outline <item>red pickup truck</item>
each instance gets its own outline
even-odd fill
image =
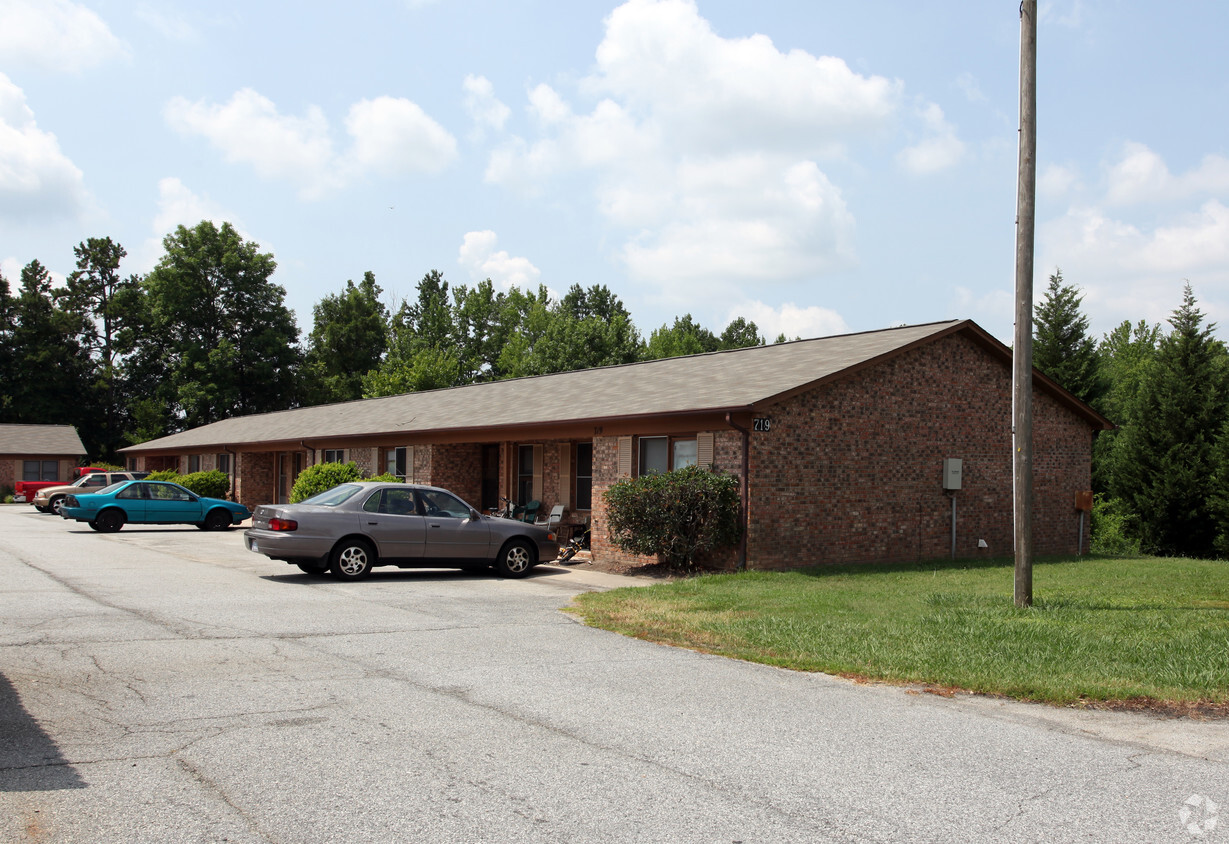
[[[72,472],[68,482],[54,481],[28,481],[20,480],[15,482],[14,502],[26,502],[33,503],[36,492],[41,489],[53,486],[58,486],[70,483],[88,474],[107,471],[104,469],[93,467],[77,467]]]

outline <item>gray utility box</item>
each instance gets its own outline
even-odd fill
[[[947,458],[943,460],[943,490],[960,490],[962,487],[962,459],[956,458]]]

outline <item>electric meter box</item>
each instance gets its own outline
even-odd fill
[[[956,458],[947,458],[943,460],[943,490],[960,490],[962,487],[962,459]]]

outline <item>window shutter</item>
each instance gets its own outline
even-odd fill
[[[559,489],[556,504],[562,504],[566,507],[570,505],[571,479],[571,443],[559,443]]]
[[[410,483],[415,483],[414,445],[406,447],[406,481]]]
[[[618,438],[618,475],[621,477],[629,477],[632,472],[632,437],[628,436]]]
[[[543,447],[541,444],[533,445],[533,498],[540,501],[543,494]]]
[[[708,433],[699,433],[697,436],[697,463],[699,467],[708,468],[712,466],[714,462],[714,435],[710,432]]]

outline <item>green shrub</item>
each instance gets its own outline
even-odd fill
[[[386,473],[376,476],[370,478],[362,479],[362,482],[368,483],[383,482],[389,482],[404,483],[404,479],[392,474],[386,472]]]
[[[734,546],[741,537],[739,489],[736,477],[693,466],[666,473],[647,475],[617,482],[604,493],[611,540],[622,550],[639,555],[655,555],[664,563],[691,568],[705,553]]]
[[[161,470],[150,473],[144,480],[180,482],[181,476],[176,470]]]
[[[1140,540],[1132,529],[1133,517],[1120,500],[1108,498],[1098,493],[1094,498],[1093,509],[1091,513],[1091,531],[1090,550],[1095,553],[1123,556],[1138,556],[1140,552]]]
[[[230,490],[230,478],[227,473],[217,470],[212,470],[179,476],[175,481],[198,495],[215,498],[225,498]]]
[[[291,492],[290,503],[296,503],[344,483],[362,480],[362,473],[353,461],[346,463],[323,463],[307,467],[298,475]]]

